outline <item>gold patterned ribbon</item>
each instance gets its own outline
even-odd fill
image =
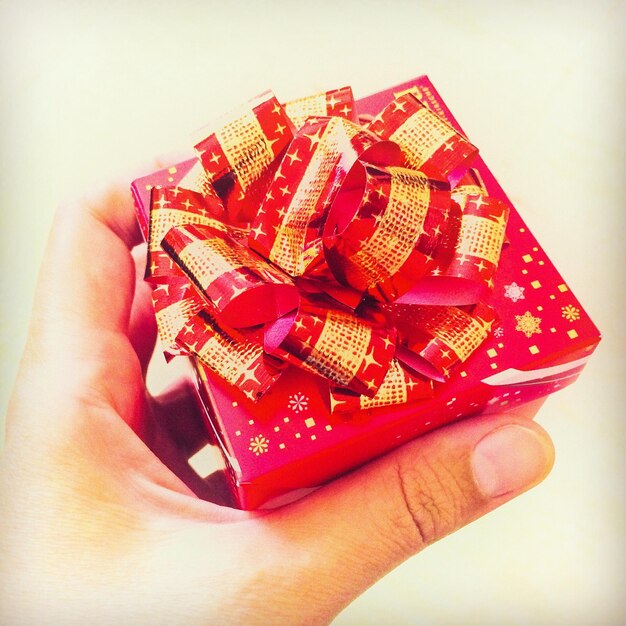
[[[466,359],[488,335],[495,313],[479,301],[491,289],[504,237],[508,207],[487,195],[479,178],[468,167],[478,150],[409,92],[400,96],[366,126],[358,125],[351,90],[344,88],[281,105],[270,92],[252,101],[196,146],[200,164],[184,180],[191,189],[177,187],[154,190],[151,201],[148,278],[157,284],[154,298],[159,328],[170,354],[185,352],[196,355],[207,367],[254,399],[266,391],[288,363],[328,379],[332,407],[341,411],[417,401],[432,392],[432,380],[444,380],[453,366]]]

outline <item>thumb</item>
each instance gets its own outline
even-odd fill
[[[499,506],[541,481],[550,471],[554,457],[552,443],[542,427],[520,414],[481,416],[442,428],[406,445],[371,464],[319,490],[307,498],[279,512],[279,526],[301,550],[303,563],[300,573],[319,594],[314,600],[331,614],[339,610],[400,563],[429,545]]]

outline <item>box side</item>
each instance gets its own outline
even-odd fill
[[[255,508],[297,489],[310,489],[362,464],[420,435],[464,417],[483,412],[503,411],[543,396],[574,381],[582,368],[582,363],[561,371],[541,371],[541,377],[526,380],[508,379],[479,382],[457,374],[449,384],[439,386],[434,398],[416,404],[384,409],[375,409],[344,415],[331,413],[323,403],[324,389],[316,377],[291,369],[286,372],[269,395],[256,403],[250,402],[243,394],[225,385],[220,379],[208,372],[204,378],[211,400],[213,425],[220,434],[226,457],[232,461],[234,487],[239,495],[240,505],[246,508]],[[292,401],[295,397],[303,408],[299,410]]]

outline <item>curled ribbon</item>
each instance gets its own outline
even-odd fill
[[[226,119],[219,129],[195,145],[199,161],[178,186],[152,189],[147,278],[155,284],[154,299],[158,327],[168,355],[193,354],[217,374],[255,400],[274,384],[284,366],[293,365],[328,379],[331,410],[349,411],[415,401],[432,394],[432,380],[445,381],[451,369],[470,355],[487,336],[495,317],[492,309],[480,301],[492,287],[505,232],[508,207],[487,194],[475,170],[468,169],[478,150],[462,135],[409,92],[397,98],[369,123],[359,124],[349,87],[282,104],[269,91]]]

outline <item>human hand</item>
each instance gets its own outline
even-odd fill
[[[199,624],[327,624],[341,609],[390,570],[425,547],[497,507],[541,481],[553,463],[553,448],[546,433],[530,419],[538,405],[529,405],[501,415],[480,416],[439,429],[327,485],[296,503],[267,513],[237,511],[200,499],[153,453],[158,437],[155,408],[169,406],[146,396],[144,376],[154,343],[155,329],[148,287],[139,279],[131,250],[140,240],[129,192],[112,189],[96,197],[66,206],[57,215],[42,268],[28,341],[7,418],[7,438],[2,460],[0,550],[2,557],[0,620],[3,624]]]

